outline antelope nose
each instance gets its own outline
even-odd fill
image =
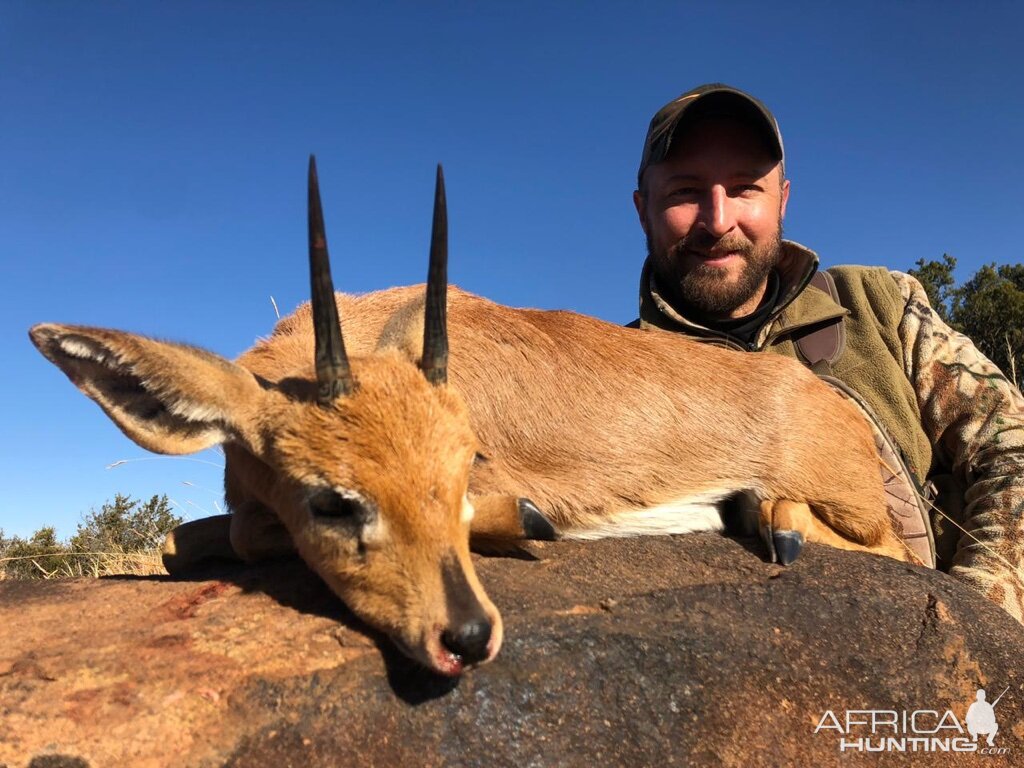
[[[462,658],[465,663],[472,664],[482,661],[487,658],[489,641],[491,636],[492,628],[490,621],[481,618],[464,622],[456,628],[445,630],[442,634],[442,643],[450,652]]]

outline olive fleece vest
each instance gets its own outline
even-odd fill
[[[910,470],[921,487],[932,469],[933,449],[923,430],[915,390],[906,373],[903,348],[898,333],[905,307],[898,286],[886,268],[849,266],[829,268],[839,294],[839,305],[825,292],[809,284],[819,262],[815,253],[791,241],[783,241],[783,254],[778,267],[781,282],[779,304],[753,344],[747,345],[684,318],[660,297],[648,259],[642,271],[640,291],[640,319],[630,324],[637,327],[655,327],[687,334],[697,339],[748,351],[766,351],[802,360],[796,342],[801,337],[844,315],[845,346],[832,364],[832,374],[858,393],[871,408],[899,446]]]

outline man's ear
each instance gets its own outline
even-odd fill
[[[639,218],[640,224],[645,234],[645,235],[649,235],[646,209],[646,201],[639,189],[633,192],[633,201]]]
[[[197,348],[155,340],[122,331],[42,323],[29,330],[30,338],[43,355],[60,368],[84,393],[96,402],[128,437],[145,449],[164,454],[190,454],[231,439],[253,450],[259,439],[256,424],[266,393],[250,372],[216,355]]]
[[[781,197],[780,212],[779,216],[780,220],[784,219],[786,212],[790,189],[790,179],[784,179],[781,186]]]

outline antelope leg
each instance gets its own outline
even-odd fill
[[[548,541],[555,540],[558,536],[556,529],[531,500],[524,498],[509,496],[484,496],[473,499],[475,513],[470,526],[471,545],[474,549],[503,542],[516,542],[526,540],[539,540]]]

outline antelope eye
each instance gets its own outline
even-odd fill
[[[351,496],[344,496],[334,491],[326,490],[319,492],[309,500],[310,509],[315,517],[323,519],[332,519],[342,521],[361,522],[366,516],[366,509],[360,500]]]

